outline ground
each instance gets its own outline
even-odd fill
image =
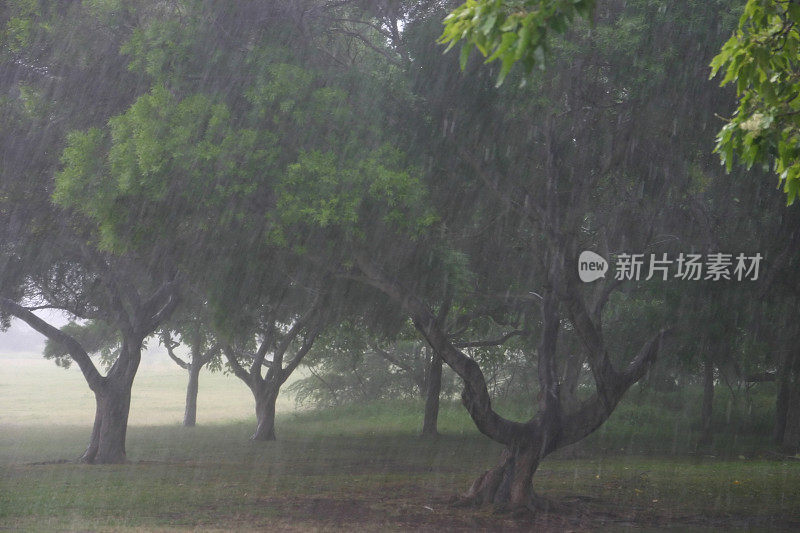
[[[22,399],[44,389],[19,390],[26,385],[25,372],[9,375],[7,366],[0,374],[0,519],[0,530],[182,531],[445,530],[563,531],[614,530],[800,530],[800,461],[739,444],[739,456],[728,445],[701,454],[681,447],[688,425],[659,423],[666,431],[655,439],[636,438],[643,425],[630,417],[642,411],[641,400],[633,412],[622,406],[618,418],[585,445],[545,460],[535,478],[536,492],[550,500],[554,509],[534,515],[515,516],[488,508],[461,508],[453,504],[475,476],[497,460],[499,447],[478,434],[456,404],[445,404],[441,426],[444,436],[432,442],[415,436],[421,420],[421,405],[380,403],[322,411],[288,412],[292,402],[285,402],[277,426],[278,442],[250,443],[253,419],[244,411],[226,421],[202,422],[194,430],[179,427],[181,391],[170,392],[179,377],[158,379],[145,371],[135,386],[148,390],[152,400],[139,400],[137,419],[161,421],[130,426],[128,442],[129,464],[114,466],[86,466],[72,463],[88,440],[88,423],[51,424],[59,412],[71,406],[30,402],[26,406],[8,403],[10,397]],[[241,384],[206,380],[206,414],[248,407],[227,395]],[[31,424],[8,420],[11,407],[16,417],[35,407]],[[66,397],[81,390],[77,381],[74,391],[62,385],[58,393]],[[747,435],[731,438],[747,443]],[[161,422],[167,411],[174,418]]]
[[[41,444],[48,434],[42,429],[6,428],[0,440],[4,463],[0,467],[0,524],[7,529],[109,530],[150,529],[250,530],[258,528],[292,530],[480,529],[529,530],[533,525],[554,531],[639,527],[706,528],[792,530],[800,526],[800,461],[734,460],[613,456],[577,459],[556,458],[545,462],[536,477],[537,489],[558,507],[537,517],[497,514],[491,509],[464,509],[453,505],[453,498],[482,467],[490,466],[498,447],[475,435],[446,436],[434,442],[425,442],[412,435],[375,436],[326,434],[313,427],[304,429],[301,418],[284,420],[283,439],[273,443],[248,443],[249,426],[240,423],[185,429],[177,427],[132,428],[129,443],[132,463],[119,466],[86,466],[54,461],[58,453]],[[84,436],[83,428],[62,427],[55,436],[61,446],[79,446]],[[38,456],[51,457],[45,461],[28,461]]]

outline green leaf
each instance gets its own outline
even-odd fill
[[[467,46],[468,45],[463,45],[461,49],[459,59],[460,67],[463,71],[466,67],[471,51],[471,47]]]

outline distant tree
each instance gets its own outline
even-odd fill
[[[184,305],[166,327],[162,328],[159,334],[160,343],[165,347],[170,358],[181,368],[187,371],[189,376],[186,392],[185,409],[183,423],[184,427],[195,427],[197,420],[197,402],[199,386],[199,375],[203,368],[221,369],[221,345],[214,335],[213,323],[206,315],[205,305],[194,302],[193,306]],[[188,347],[188,357],[184,359],[176,353],[176,349],[182,345]]]
[[[763,258],[757,281],[749,283],[729,282],[707,282],[696,284],[693,291],[678,291],[667,298],[667,304],[675,307],[679,319],[676,323],[679,333],[676,348],[671,355],[674,367],[701,376],[704,390],[701,412],[701,442],[712,441],[712,409],[715,384],[727,384],[732,388],[775,378],[785,354],[792,352],[794,329],[784,322],[783,310],[792,306],[797,294],[793,283],[783,280],[790,276],[798,257],[790,250],[800,237],[798,226],[800,211],[795,207],[783,208],[783,198],[764,177],[767,170],[737,168],[727,176],[714,178],[708,169],[695,165],[689,186],[682,192],[679,208],[684,214],[675,221],[684,220],[682,232],[701,251],[709,252],[716,250],[745,251],[750,255],[761,254]]]
[[[250,388],[255,400],[257,427],[251,439],[259,441],[276,440],[275,419],[276,403],[281,387],[297,368],[311,348],[324,325],[321,309],[322,301],[313,298],[305,310],[295,311],[284,305],[270,305],[254,320],[249,332],[235,334],[235,341],[226,342],[223,351],[231,371]]]
[[[370,330],[360,321],[341,323],[322,334],[316,345],[304,362],[304,366],[310,375],[293,383],[290,389],[299,403],[311,403],[319,405],[339,405],[356,402],[417,397],[424,393],[426,384],[425,361],[422,343],[417,339],[405,339],[400,337],[390,340],[383,340],[381,334]]]
[[[399,331],[389,337],[366,326],[362,320],[338,325],[324,334],[303,364],[310,375],[293,383],[289,389],[299,403],[309,402],[321,405],[338,405],[355,402],[420,398],[425,401],[423,424],[421,434],[425,436],[438,434],[438,417],[440,397],[452,398],[456,389],[455,375],[451,373],[442,374],[442,364],[408,324]]]

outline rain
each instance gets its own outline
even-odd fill
[[[2,0],[0,18],[0,529],[27,531],[399,531],[796,530],[800,527],[800,210],[800,8],[794,0],[738,0],[674,3],[658,0],[69,0]]]

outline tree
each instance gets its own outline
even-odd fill
[[[205,304],[194,303],[190,308],[184,304],[178,319],[173,318],[168,326],[161,329],[160,336],[160,341],[167,351],[170,358],[181,368],[187,371],[189,376],[186,392],[185,410],[183,422],[184,427],[195,427],[197,419],[197,401],[199,386],[199,376],[202,369],[207,366],[218,371],[221,367],[221,344],[214,338],[212,322],[206,317],[207,313]],[[183,359],[175,351],[181,344],[185,345],[189,351],[188,358]],[[174,333],[178,338],[173,338]]]
[[[732,389],[738,384],[748,388],[759,382],[776,379],[794,350],[795,327],[786,322],[785,311],[795,305],[796,288],[789,278],[797,256],[787,249],[787,243],[795,243],[800,235],[797,230],[799,212],[796,207],[782,208],[783,198],[764,177],[768,171],[735,169],[727,176],[714,179],[709,172],[698,167],[693,172],[692,185],[683,193],[685,209],[683,219],[692,223],[683,230],[703,250],[744,250],[751,254],[761,254],[764,258],[758,280],[751,283],[702,283],[694,291],[671,298],[672,304],[682,308],[678,325],[681,330],[679,344],[673,354],[680,359],[672,366],[688,373],[702,374],[705,389],[701,421],[701,442],[712,440],[711,409],[715,383],[727,383]],[[775,432],[776,442],[792,450],[791,438],[786,442],[779,431],[781,415],[794,412],[795,408],[785,411],[778,407],[791,394],[781,394],[778,386]]]
[[[3,235],[0,310],[6,324],[10,315],[22,320],[57,344],[77,363],[95,396],[97,406],[93,432],[82,461],[94,463],[113,463],[125,461],[125,441],[132,383],[140,362],[142,342],[168,317],[176,303],[177,279],[173,267],[154,256],[130,254],[123,258],[100,248],[95,227],[73,211],[57,208],[51,204],[51,193],[66,130],[99,124],[128,104],[137,90],[124,60],[117,55],[122,40],[126,40],[133,9],[93,10],[79,3],[51,5],[17,1],[5,6],[2,57],[3,81],[11,98],[2,101],[3,113],[11,118],[8,140],[3,138],[2,214],[12,225]],[[72,336],[46,323],[31,311],[39,308],[54,308],[69,312],[74,318],[105,322],[118,332],[120,343],[119,354],[104,377],[98,370],[82,344]],[[71,36],[79,36],[72,47],[59,46]],[[92,58],[110,56],[100,64]]]
[[[89,463],[118,463],[126,460],[125,442],[132,384],[140,363],[143,340],[153,333],[167,319],[177,303],[176,291],[177,279],[166,280],[153,288],[153,282],[143,275],[142,264],[129,258],[122,259],[87,250],[81,260],[89,263],[91,270],[84,268],[82,263],[58,261],[35,275],[29,272],[27,286],[20,303],[8,298],[0,298],[0,308],[4,313],[20,319],[55,343],[77,363],[96,399],[97,409],[90,443],[80,460]],[[89,356],[86,347],[73,336],[48,324],[30,310],[38,308],[60,309],[82,319],[100,321],[113,325],[119,336],[120,346],[107,374],[103,377]]]
[[[716,150],[729,171],[737,159],[748,168],[756,164],[769,165],[778,176],[787,197],[787,203],[792,204],[800,192],[800,75],[800,4],[794,0],[748,0],[736,30],[711,63],[711,77],[722,74],[721,85],[734,84],[739,103],[732,117],[718,134]]]
[[[589,435],[608,418],[627,390],[650,370],[676,319],[664,303],[670,292],[657,282],[626,284],[611,279],[591,286],[580,283],[575,267],[581,250],[650,250],[675,253],[684,236],[661,238],[683,228],[674,220],[684,207],[677,201],[696,167],[713,173],[710,156],[699,148],[707,141],[715,105],[722,97],[705,80],[704,67],[723,30],[716,6],[689,6],[667,10],[650,2],[628,2],[600,12],[594,28],[554,43],[554,65],[545,74],[506,82],[501,90],[491,89],[496,75],[467,62],[467,76],[430,46],[430,28],[423,19],[404,28],[414,73],[410,85],[419,102],[419,128],[399,138],[406,154],[421,155],[420,171],[403,178],[390,208],[361,197],[355,208],[317,224],[315,217],[285,219],[290,242],[312,257],[324,251],[323,241],[340,242],[337,254],[318,259],[340,275],[373,286],[402,306],[426,341],[464,381],[462,400],[478,430],[507,447],[498,466],[477,479],[468,493],[469,501],[523,507],[534,503],[532,477],[544,457]],[[534,364],[538,390],[531,400],[531,418],[518,421],[503,417],[494,410],[485,375],[471,351],[457,344],[475,342],[478,318],[491,319],[496,327],[522,329],[521,344]],[[334,187],[309,178],[287,191],[298,205],[331,205],[349,189],[341,178]],[[617,332],[641,302],[656,310],[634,339]],[[388,225],[392,218],[376,216],[374,208],[405,210],[405,218],[419,224]],[[591,371],[592,392],[576,388],[583,363]],[[334,169],[317,176],[334,176]]]
[[[288,190],[330,172],[352,181],[351,197],[361,194],[356,185],[364,173],[381,177],[372,194],[391,202],[399,155],[384,142],[379,120],[364,107],[378,82],[343,66],[368,53],[361,37],[327,26],[331,9],[314,2],[234,3],[190,3],[191,9],[173,11],[167,6],[142,19],[122,50],[130,57],[130,68],[150,84],[150,89],[104,127],[71,132],[64,155],[65,165],[57,178],[56,200],[79,211],[99,228],[102,246],[123,254],[138,253],[162,257],[180,271],[188,286],[210,304],[217,338],[234,373],[248,383],[256,397],[259,426],[254,438],[273,438],[274,405],[279,388],[307,353],[324,323],[305,293],[325,294],[334,288],[319,275],[320,266],[296,260],[274,212],[279,209],[282,217],[315,217],[322,224],[352,203],[348,198],[336,205],[308,205],[297,203]],[[343,46],[340,35],[347,35],[353,46]],[[272,365],[263,376],[261,367]],[[360,85],[366,79],[373,87]]]
[[[577,15],[588,20],[594,12],[596,0],[524,0],[520,1],[468,0],[445,17],[444,22],[445,27],[439,41],[451,48],[463,40],[460,58],[462,69],[466,66],[472,47],[477,48],[488,63],[499,60],[501,64],[497,84],[502,84],[512,67],[520,61],[528,72],[535,67],[544,68],[549,32],[564,34]]]
[[[721,85],[735,84],[739,103],[732,117],[718,134],[716,150],[729,171],[738,158],[749,170],[755,163],[772,166],[787,196],[787,203],[792,204],[800,191],[800,109],[798,73],[800,61],[800,7],[795,0],[748,0],[734,33],[711,62],[711,78],[722,72]],[[506,1],[470,0],[453,10],[445,19],[445,29],[439,40],[450,48],[462,41],[461,58],[462,68],[466,65],[471,49],[476,47],[488,63],[498,59],[501,63],[497,84],[501,84],[515,63],[521,62],[528,71],[545,64],[548,32],[565,33],[576,15],[589,20],[595,9],[596,1],[546,0]]]
[[[386,327],[397,326],[390,320],[383,320],[380,329],[357,317],[328,329],[304,363],[310,375],[293,383],[290,389],[299,403],[307,402],[318,405],[338,405],[355,402],[420,398],[424,400],[424,414],[421,436],[438,436],[439,397],[452,398],[456,389],[453,373],[443,374],[442,362],[419,337],[406,319],[396,331],[388,331]]]
[[[356,318],[351,321],[344,321],[335,328],[330,328],[320,338],[304,363],[310,375],[293,383],[291,388],[298,402],[320,405],[339,405],[356,402],[406,398],[411,398],[424,394],[426,377],[422,342],[415,338],[407,338],[403,331],[388,338],[386,334],[368,328],[365,322]]]
[[[301,314],[273,314],[277,309],[265,310],[264,316],[258,319],[254,332],[249,336],[242,337],[243,342],[226,344],[223,352],[233,373],[249,387],[254,395],[257,425],[251,440],[264,441],[275,440],[275,416],[276,402],[281,387],[300,364],[313,345],[322,327],[318,302],[313,302],[309,308]]]

